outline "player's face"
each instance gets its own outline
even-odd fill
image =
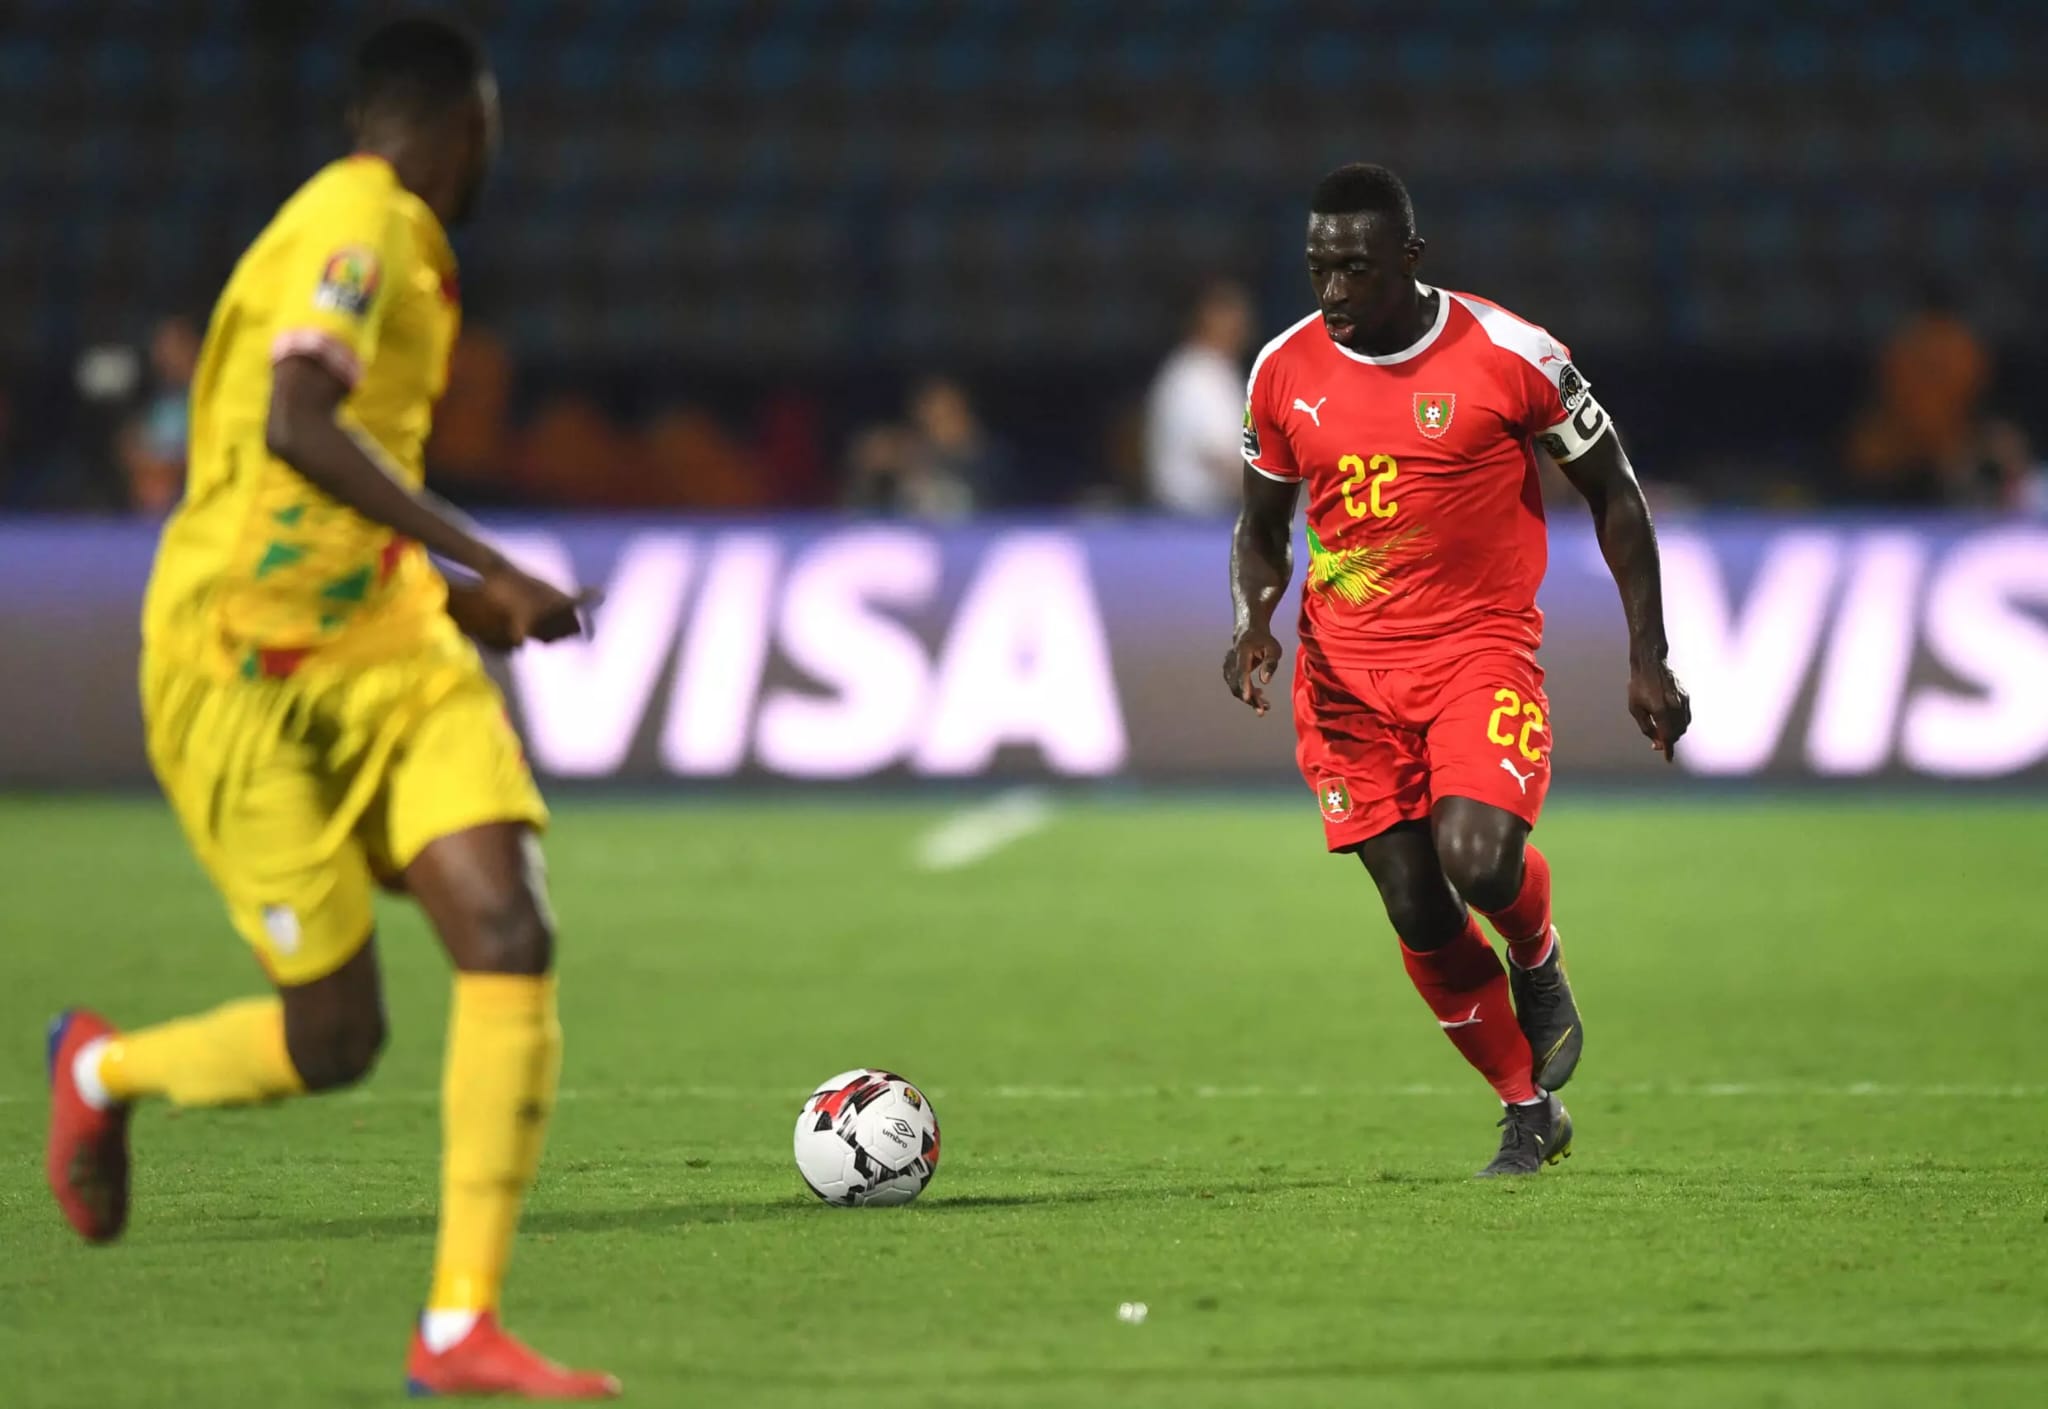
[[[1404,240],[1396,225],[1379,214],[1312,214],[1308,225],[1307,262],[1312,285],[1330,338],[1346,347],[1370,347],[1378,344],[1391,332],[1398,332],[1405,315],[1412,309],[1413,276],[1423,248],[1421,239]]]
[[[463,185],[454,219],[457,224],[466,222],[474,213],[500,142],[500,114],[497,88],[493,74],[485,73],[479,77],[476,91],[465,115],[466,155]]]

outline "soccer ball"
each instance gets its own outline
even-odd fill
[[[841,1073],[822,1084],[803,1104],[794,1131],[794,1154],[799,1173],[813,1192],[830,1204],[847,1207],[899,1205],[913,1201],[929,1182],[940,1160],[940,1129],[935,1113],[922,1092],[894,1072],[865,1068]]]

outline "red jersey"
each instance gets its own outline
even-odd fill
[[[1306,483],[1309,558],[1301,620],[1302,637],[1335,661],[1378,669],[1410,666],[1496,644],[1533,655],[1542,637],[1536,596],[1547,566],[1547,543],[1532,438],[1578,447],[1572,416],[1592,404],[1567,348],[1542,329],[1472,295],[1438,290],[1436,318],[1414,346],[1381,357],[1356,353],[1330,339],[1318,313],[1299,322],[1265,347],[1251,369],[1244,429],[1246,462],[1270,479]]]

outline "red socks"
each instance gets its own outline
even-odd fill
[[[1466,929],[1455,939],[1437,950],[1419,953],[1402,944],[1403,957],[1409,976],[1451,1041],[1471,1065],[1487,1079],[1503,1102],[1513,1104],[1535,1100],[1538,1094],[1532,1078],[1532,1053],[1514,1015],[1506,972],[1476,923],[1468,914]]]
[[[1511,905],[1500,911],[1487,913],[1487,918],[1495,930],[1507,943],[1510,958],[1518,967],[1533,968],[1548,959],[1551,946],[1551,876],[1547,860],[1534,845],[1527,845],[1524,852],[1525,866],[1520,891]]]

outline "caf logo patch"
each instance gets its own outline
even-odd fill
[[[380,266],[374,250],[355,244],[338,250],[327,260],[313,298],[314,306],[320,310],[340,313],[361,318],[373,304],[381,282]]]
[[[1347,779],[1335,777],[1324,777],[1317,782],[1318,803],[1323,817],[1330,822],[1345,822],[1352,816],[1353,802]]]
[[[1575,413],[1589,392],[1586,381],[1573,364],[1567,362],[1559,369],[1558,388],[1561,402],[1566,412]]]
[[[903,1098],[914,1108],[921,1108],[923,1104],[923,1099],[915,1087],[905,1086],[902,1091]]]
[[[1434,439],[1440,438],[1448,431],[1453,418],[1455,406],[1455,393],[1414,393],[1414,414],[1417,428],[1425,438]]]
[[[1256,461],[1261,455],[1262,449],[1249,400],[1245,409],[1242,432],[1242,453],[1245,458]]]

